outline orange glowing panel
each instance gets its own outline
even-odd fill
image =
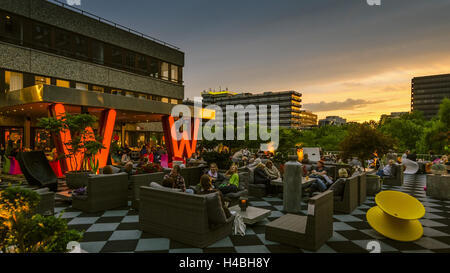
[[[110,150],[111,143],[114,129],[116,117],[117,114],[115,110],[111,109],[112,110],[103,111],[101,120],[99,125],[100,129],[99,134],[103,136],[102,143],[105,148],[101,150],[97,156],[97,158],[99,161],[99,168],[103,168],[107,163]]]
[[[171,139],[173,151],[173,156],[176,157],[182,158],[184,153],[186,153],[187,157],[191,157],[194,152],[196,151],[197,139],[200,121],[199,119],[194,119],[194,127],[191,133],[192,136],[190,141],[187,131],[183,131],[181,140],[177,139],[174,125],[175,121],[173,116],[169,116],[168,118],[170,129],[171,135]]]

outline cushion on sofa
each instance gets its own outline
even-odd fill
[[[181,189],[168,188],[163,186],[158,183],[154,182],[151,182],[149,186],[153,188],[154,188],[170,191],[177,192],[181,192]]]
[[[227,219],[220,200],[218,192],[214,193],[205,195],[206,199],[207,212],[208,216],[208,220],[210,225],[215,225],[227,223],[226,222]]]
[[[330,186],[329,190],[332,190],[334,194],[334,196],[342,196],[344,192],[345,184],[347,179],[343,178],[340,178]]]

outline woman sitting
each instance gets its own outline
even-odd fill
[[[275,180],[281,178],[281,176],[279,170],[273,165],[272,161],[268,160],[266,163],[266,167],[265,170],[267,175],[270,180]]]
[[[205,174],[206,175],[202,175],[200,179],[201,190],[200,195],[204,195],[216,192],[220,193],[219,194],[219,199],[222,205],[222,207],[224,210],[225,214],[227,218],[231,217],[231,214],[229,210],[228,209],[227,205],[224,200],[224,198],[222,192],[218,190],[213,188],[212,183],[212,182],[209,176]]]
[[[220,183],[225,179],[224,175],[218,172],[218,167],[216,163],[211,163],[210,165],[210,169],[207,173],[207,174],[210,178],[212,181],[213,187],[219,183]]]
[[[234,193],[232,192],[237,192],[239,188],[239,180],[238,169],[237,167],[234,163],[226,173],[224,177],[229,178],[228,182],[223,183],[219,185],[219,189],[223,194]]]

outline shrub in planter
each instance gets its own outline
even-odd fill
[[[27,189],[10,187],[0,193],[0,250],[5,253],[55,252],[68,252],[67,245],[70,241],[80,241],[82,237],[81,233],[75,230],[69,230],[65,219],[53,216],[44,216],[37,214],[31,215],[39,202],[40,196],[34,191]]]
[[[159,172],[163,172],[163,168],[158,164],[154,163],[149,163],[147,164],[137,168],[136,173],[137,174],[154,173]]]
[[[447,172],[446,166],[442,164],[433,164],[431,168],[431,171],[433,174],[440,175],[446,174]]]

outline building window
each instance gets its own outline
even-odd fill
[[[171,100],[171,104],[178,104],[178,100],[176,99],[171,99],[170,102]]]
[[[149,72],[150,76],[154,77],[159,78],[159,66],[158,61],[152,58],[150,60]]]
[[[72,54],[71,47],[70,34],[67,32],[61,30],[57,30],[55,33],[55,46],[57,53],[65,56],[69,56]]]
[[[174,82],[178,82],[179,78],[178,80],[178,66],[174,65],[171,65],[171,81]]]
[[[141,99],[147,99],[147,95],[145,94],[138,94],[138,98]]]
[[[118,48],[113,47],[111,53],[111,60],[113,65],[120,67],[122,67],[122,51]]]
[[[93,41],[92,44],[92,58],[94,62],[100,64],[104,64],[104,48],[102,43],[101,42]]]
[[[134,53],[128,52],[127,51],[125,58],[125,62],[126,66],[134,71],[134,70],[136,66],[135,61],[136,63],[136,55]]]
[[[104,88],[99,86],[92,86],[92,91],[103,93],[104,93]]]
[[[88,46],[87,39],[81,36],[77,35],[74,38],[74,44],[75,52],[76,56],[83,59],[87,59],[88,57]]]
[[[165,80],[169,80],[169,64],[165,62],[162,62],[161,65],[161,78]]]
[[[146,73],[148,69],[147,64],[147,58],[145,56],[139,55],[138,58],[138,68],[140,72],[145,73]]]
[[[114,89],[112,89],[111,92],[111,94],[116,95],[122,95],[122,90]]]
[[[51,79],[49,77],[35,76],[35,85],[41,84],[50,85],[51,83]]]
[[[130,97],[136,97],[136,95],[132,92],[127,91],[126,93],[125,91],[125,96]]]
[[[88,90],[88,84],[82,83],[78,83],[77,81],[76,85],[76,89],[83,90]]]
[[[57,79],[56,81],[56,85],[60,87],[70,88],[70,83],[69,81]]]
[[[162,97],[161,100],[161,102],[165,103],[169,103],[169,99],[165,97]]]
[[[21,22],[15,17],[9,16],[11,15],[7,15],[3,18],[5,19],[4,24],[4,33],[6,37],[11,38],[12,42],[21,44],[23,39],[23,31]]]
[[[12,91],[19,90],[23,88],[23,74],[21,73],[6,71],[5,72],[5,91]]]
[[[50,30],[48,27],[38,24],[34,24],[33,27],[32,38],[34,45],[39,46],[37,47],[49,48],[51,40],[50,42],[51,35]]]

